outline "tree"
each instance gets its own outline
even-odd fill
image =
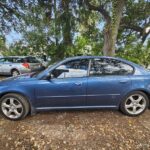
[[[7,51],[7,48],[5,44],[5,37],[1,36],[0,37],[0,55],[5,51]]]
[[[138,42],[142,44],[144,44],[147,38],[150,33],[150,13],[150,4],[148,0],[131,0],[133,1],[128,1],[128,3],[126,3],[126,8],[124,12],[123,13],[123,17],[120,24],[120,28],[119,33],[120,35],[118,39],[119,41],[123,41],[124,45],[129,44],[130,42],[128,37],[133,36],[134,34],[135,40],[134,42]]]
[[[123,11],[125,4],[125,0],[116,0],[114,1],[106,1],[100,2],[99,6],[92,5],[89,1],[85,1],[86,4],[90,10],[97,11],[102,15],[105,21],[104,35],[104,39],[103,54],[105,55],[109,55],[111,56],[115,54],[115,46],[117,38],[119,27]],[[111,5],[112,9],[111,13],[110,13],[104,8],[106,7],[110,7]],[[112,14],[112,15],[109,14],[113,13]]]
[[[79,53],[81,51],[76,48],[81,46],[82,55],[83,54],[84,46],[83,46],[86,42],[91,48],[92,54],[100,54],[102,49],[104,55],[115,55],[116,52],[126,45],[137,43],[147,44],[147,40],[150,33],[150,31],[147,32],[150,22],[149,16],[150,10],[150,3],[148,3],[148,0],[35,0],[29,1],[23,0],[19,1],[13,0],[8,1],[4,0],[0,2],[0,34],[4,34],[13,28],[22,34],[23,40],[27,43],[29,47],[32,47],[34,52],[39,51],[44,51],[53,57],[60,59],[72,55],[77,55],[77,51]],[[83,41],[84,44],[83,45],[79,40]],[[99,53],[97,51],[99,45]],[[103,42],[103,49],[102,47]]]

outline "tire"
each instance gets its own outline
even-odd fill
[[[19,75],[20,74],[18,70],[15,69],[11,71],[11,76],[15,77]]]
[[[26,117],[29,112],[29,104],[25,97],[21,95],[12,93],[8,94],[7,94],[3,96],[0,100],[0,111],[2,115],[6,118],[14,121],[24,119],[22,118]]]
[[[132,92],[125,97],[125,98],[121,103],[120,108],[123,113],[129,116],[136,116],[140,115],[145,112],[146,108],[147,109],[149,105],[149,100],[146,94],[140,91],[135,91],[133,92]]]

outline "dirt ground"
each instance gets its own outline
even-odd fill
[[[102,110],[82,110],[78,111],[53,111],[49,112],[39,113],[33,116],[27,116],[24,120],[15,122],[4,119],[0,116],[0,150],[29,150],[33,149],[38,150],[57,150],[55,149],[64,150],[93,150],[91,149],[98,150],[125,150],[129,149],[134,150],[150,150],[150,110],[147,110],[145,113],[138,117],[129,117],[124,115],[118,111]]]

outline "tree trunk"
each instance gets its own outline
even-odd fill
[[[104,40],[103,51],[103,55],[108,56],[112,56],[115,54],[115,50],[111,47],[113,47],[112,36],[112,32],[111,25],[109,24],[107,24],[104,30]]]
[[[66,1],[62,1],[62,8],[64,12],[63,11],[62,18],[63,22],[62,27],[63,41],[63,42],[65,46],[69,46],[72,45],[72,41],[71,30],[72,26],[71,28],[71,15],[69,9],[70,0],[64,0]]]
[[[104,39],[103,54],[107,56],[114,56],[115,54],[115,46],[117,38],[119,27],[122,16],[123,9],[125,5],[125,0],[116,0],[112,2],[112,4],[113,8],[111,21],[107,21],[106,19],[106,26],[104,30]]]

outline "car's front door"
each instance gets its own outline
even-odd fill
[[[87,91],[87,101],[86,105],[88,106],[103,107],[115,107],[119,104],[119,100],[121,97],[121,95],[125,93],[131,86],[131,81],[128,75],[133,73],[133,68],[127,64],[124,63],[120,61],[108,58],[102,58],[100,59],[95,59],[91,60],[91,67],[88,80]]]
[[[4,61],[2,65],[2,70],[3,74],[7,74],[6,75],[11,73],[11,69],[13,64],[12,60],[14,59],[11,58],[4,58]]]
[[[4,58],[0,58],[0,74],[3,74],[4,66],[3,66],[5,59]]]
[[[51,72],[51,79],[49,80],[40,80],[36,89],[36,94],[37,104],[36,102],[37,107],[77,107],[84,106],[86,101],[86,95],[87,79],[87,75],[89,60],[87,59],[78,59],[80,60],[76,60],[70,61],[58,67]]]

